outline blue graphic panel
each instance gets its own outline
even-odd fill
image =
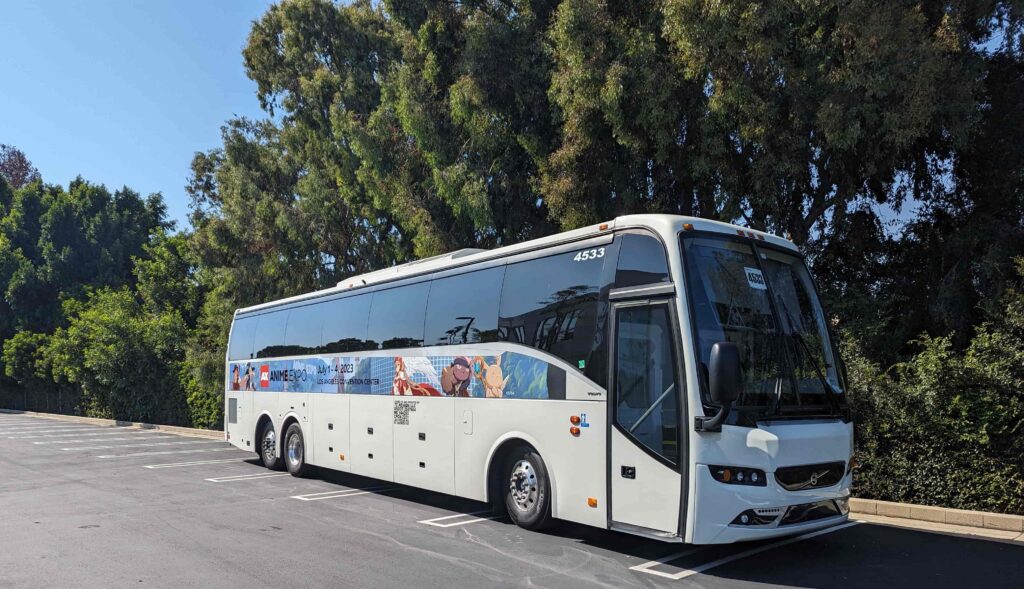
[[[257,360],[233,362],[228,365],[228,388],[232,390],[393,395],[545,399],[564,398],[564,372],[540,359],[513,352],[503,352],[495,355],[393,356],[320,356],[283,360]],[[548,381],[553,370],[562,375],[553,382]]]

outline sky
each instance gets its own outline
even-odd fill
[[[45,182],[66,185],[77,176],[115,190],[125,185],[143,195],[161,192],[168,206],[168,215],[182,228],[187,227],[188,200],[184,189],[193,153],[220,146],[220,126],[234,116],[262,117],[254,83],[245,76],[241,52],[251,25],[271,3],[265,0],[103,0],[95,3],[69,0],[0,0],[0,143],[20,148],[39,170]]]

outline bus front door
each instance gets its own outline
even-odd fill
[[[680,402],[681,382],[677,369],[672,304],[667,299],[615,303],[612,310],[613,335],[611,341],[610,451],[609,459],[610,501],[609,516],[611,528],[650,536],[667,537],[680,535],[680,508],[682,497],[682,454],[680,443]]]

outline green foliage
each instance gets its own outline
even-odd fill
[[[859,496],[930,505],[1024,514],[1024,438],[1019,433],[1024,430],[1024,291],[1010,290],[1002,300],[1000,322],[980,324],[965,353],[956,352],[949,337],[935,338],[925,337],[918,342],[922,350],[912,359],[884,372],[868,359],[849,341],[844,351],[848,363],[857,423],[857,458],[860,464],[855,480],[855,490]],[[1024,258],[1018,261],[1020,276],[1024,279]]]
[[[178,378],[186,333],[186,325],[177,311],[167,310],[148,312],[132,292],[124,288],[116,290],[105,289],[89,294],[84,301],[70,301],[64,306],[69,322],[67,328],[58,328],[47,350],[56,376],[80,387],[85,415],[155,423],[183,423],[187,412],[186,399]]]

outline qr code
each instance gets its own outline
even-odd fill
[[[417,401],[401,400],[397,399],[394,402],[394,409],[393,413],[395,425],[409,425],[409,413],[416,411]]]

